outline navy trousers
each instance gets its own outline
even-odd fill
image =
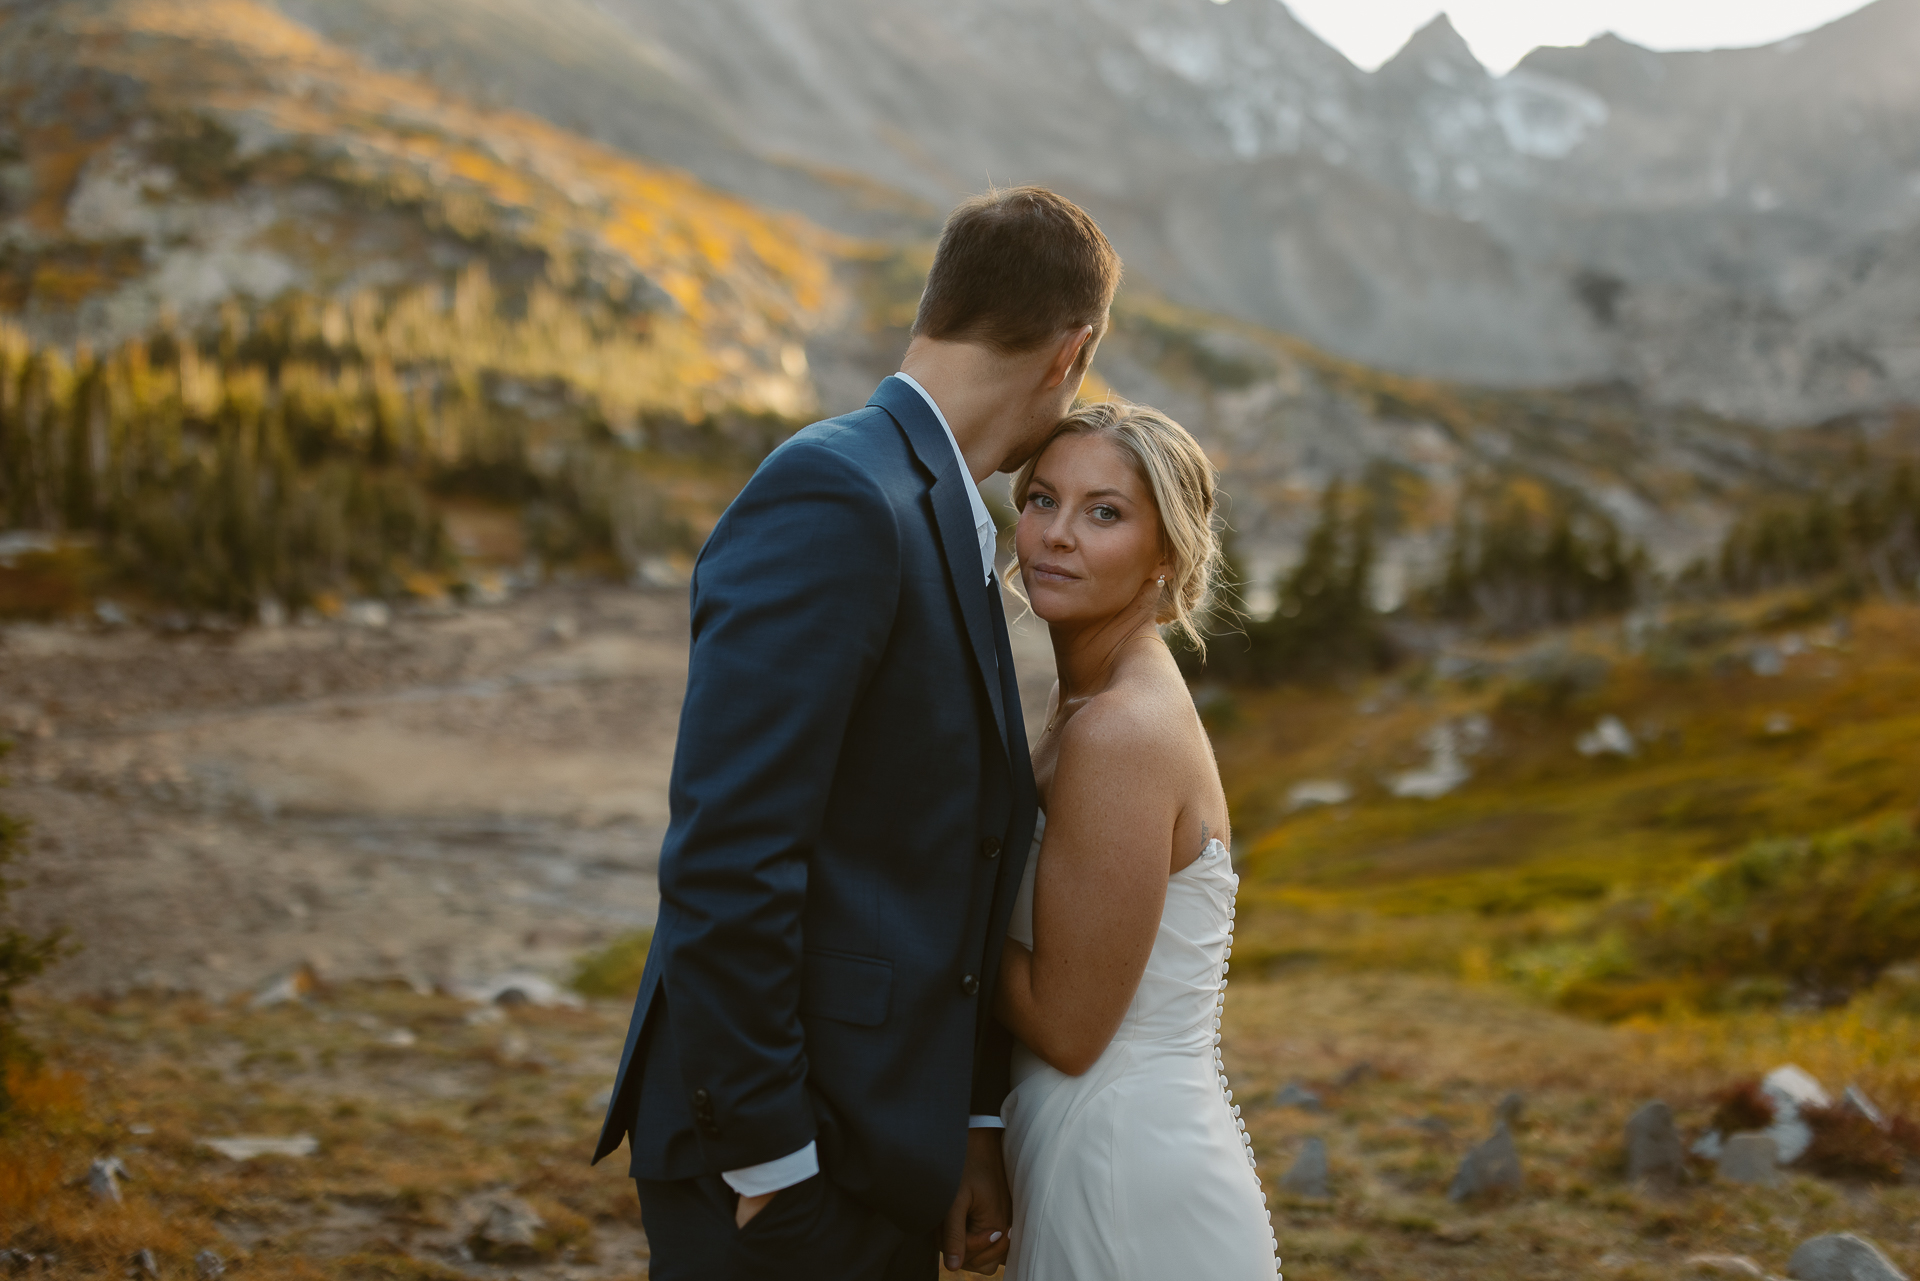
[[[718,1175],[675,1181],[636,1180],[651,1256],[650,1281],[930,1281],[939,1274],[938,1250],[929,1236],[909,1238],[889,1220],[852,1198],[821,1174],[782,1191],[742,1229],[734,1226],[736,1195]]]

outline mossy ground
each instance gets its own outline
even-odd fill
[[[1805,602],[1777,598],[1673,611],[1664,626],[1643,628],[1631,645],[1618,621],[1525,646],[1489,647],[1449,679],[1426,673],[1341,689],[1264,691],[1217,697],[1206,704],[1234,812],[1247,959],[1269,962],[1311,957],[1349,964],[1521,977],[1531,957],[1545,995],[1560,995],[1549,952],[1555,941],[1585,938],[1596,919],[1656,898],[1761,839],[1802,837],[1878,821],[1910,821],[1920,797],[1920,608],[1869,602],[1844,622],[1778,623]],[[1393,796],[1387,780],[1427,759],[1422,737],[1441,721],[1486,716],[1488,745],[1466,763],[1473,777],[1449,794],[1430,801]],[[1679,975],[1655,976],[1614,1015],[1701,998]],[[1634,755],[1581,755],[1576,742],[1609,715],[1635,736]],[[1354,792],[1350,802],[1287,812],[1290,789],[1306,780],[1341,780]]]
[[[154,1250],[163,1277],[191,1277],[197,1250],[217,1251],[242,1278],[642,1277],[647,1259],[638,1211],[621,1154],[594,1168],[586,1164],[626,1019],[617,1001],[573,1011],[519,1009],[486,1023],[454,999],[371,985],[335,988],[301,1004],[260,1011],[161,997],[29,1006],[29,1025],[48,1052],[48,1073],[22,1085],[23,1112],[0,1143],[0,1247],[59,1255],[59,1275],[121,1279],[138,1250]],[[1703,1168],[1694,1186],[1662,1197],[1623,1182],[1621,1125],[1642,1100],[1665,1097],[1684,1128],[1705,1124],[1715,1088],[1791,1057],[1836,1086],[1855,1080],[1890,1108],[1919,1100],[1920,1019],[1868,1000],[1851,1011],[1602,1025],[1548,1012],[1512,987],[1409,974],[1345,974],[1313,968],[1230,985],[1226,1029],[1227,1065],[1253,1134],[1290,1278],[1681,1277],[1696,1253],[1743,1253],[1778,1274],[1796,1242],[1821,1231],[1861,1231],[1908,1269],[1920,1265],[1920,1187],[1853,1185],[1793,1175],[1771,1190],[1718,1185]],[[1494,1104],[1512,1089],[1527,1096],[1517,1139],[1527,1186],[1501,1204],[1460,1208],[1444,1197],[1455,1163],[1489,1131]],[[538,1207],[553,1233],[542,1260],[511,1265],[476,1263],[459,1249],[474,1198],[508,1190]],[[1277,1181],[1307,1134],[1322,1134],[1331,1150],[1333,1199],[1315,1203],[1280,1196]],[[294,1133],[319,1139],[315,1156],[234,1162],[201,1145],[206,1136]],[[131,1171],[120,1206],[97,1203],[83,1185],[89,1162],[115,1154]],[[1293,1080],[1321,1092],[1325,1112],[1271,1107],[1274,1090]]]

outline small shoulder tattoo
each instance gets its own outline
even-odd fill
[[[1203,820],[1201,830],[1201,839],[1203,850],[1209,842],[1209,825]]]

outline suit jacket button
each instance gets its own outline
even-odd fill
[[[997,857],[1001,849],[1001,842],[999,838],[990,835],[982,838],[979,844],[979,852],[982,857],[990,860]]]
[[[961,989],[966,996],[971,997],[978,993],[980,985],[979,979],[971,974],[963,976],[960,984]]]

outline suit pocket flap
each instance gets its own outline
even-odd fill
[[[884,959],[832,952],[808,951],[805,956],[801,1006],[801,1014],[832,1019],[860,1026],[877,1026],[885,1022],[889,1007],[893,968],[891,962]]]

